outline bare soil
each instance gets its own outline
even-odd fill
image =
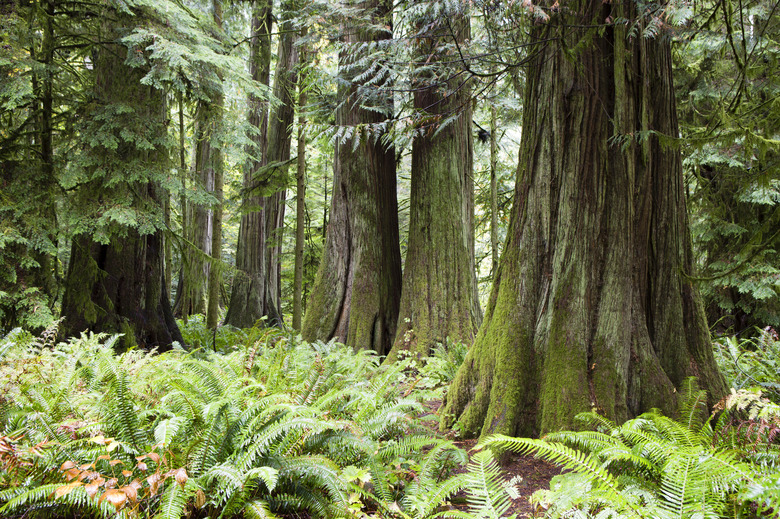
[[[509,453],[500,461],[505,481],[510,481],[518,476],[523,479],[514,480],[514,486],[518,489],[519,496],[512,500],[512,505],[507,515],[517,514],[516,519],[544,517],[544,509],[536,510],[534,505],[530,501],[530,496],[539,489],[548,489],[552,478],[561,473],[561,469],[532,455],[524,455]],[[441,401],[430,401],[425,403],[426,410],[421,418],[426,419],[433,429],[438,425],[438,410],[441,405]],[[477,445],[476,439],[453,441],[456,445],[471,454],[471,450]],[[467,509],[467,504],[454,504],[458,508]]]

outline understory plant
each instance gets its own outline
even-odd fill
[[[483,459],[481,475],[450,475],[467,460],[464,452],[448,441],[436,437],[418,418],[424,410],[402,365],[382,367],[373,352],[355,352],[337,343],[305,343],[276,329],[250,331],[246,342],[235,345],[229,353],[176,349],[162,354],[133,350],[118,355],[113,349],[118,337],[90,333],[57,345],[16,332],[0,340],[0,514],[4,517],[266,517],[304,512],[316,517],[433,517],[448,511],[447,498],[476,480],[475,503],[495,509],[504,487],[486,483],[491,460]]]
[[[734,336],[725,336],[714,341],[716,358],[721,369],[731,386],[738,390],[754,388],[761,389],[764,395],[776,403],[780,403],[780,339],[775,329],[767,327],[759,331],[756,336],[741,338]]]
[[[618,425],[593,412],[580,414],[577,418],[594,430],[552,433],[541,439],[513,438],[498,435],[487,439],[483,446],[493,449],[535,454],[568,470],[553,479],[549,490],[537,491],[532,499],[546,510],[545,518],[617,518],[629,517],[662,519],[775,517],[780,508],[779,461],[780,448],[775,440],[780,429],[780,416],[775,405],[735,392],[721,403],[717,412],[704,421],[706,395],[695,388],[695,381],[690,380],[681,405],[679,420],[672,419],[655,410]],[[763,408],[754,412],[751,405]]]

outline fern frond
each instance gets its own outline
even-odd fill
[[[175,416],[170,418],[160,421],[154,430],[155,444],[161,445],[166,448],[170,445],[173,440],[182,429],[185,429],[187,424],[192,422],[183,416]]]
[[[707,415],[707,398],[706,391],[699,389],[698,385],[696,381],[696,377],[688,377],[684,382],[679,404],[680,418],[681,423],[691,431],[698,431],[702,428],[703,422],[702,417]]]
[[[184,515],[185,510],[189,501],[195,494],[199,487],[191,477],[182,485],[178,483],[174,483],[168,486],[163,493],[160,500],[160,510],[156,517],[160,519],[181,519]]]
[[[348,506],[345,494],[345,484],[340,478],[340,471],[337,465],[330,460],[322,456],[300,456],[283,460],[280,475],[286,478],[295,477],[300,477],[310,479],[315,485],[326,489],[330,498],[337,504],[345,508]]]
[[[208,419],[205,433],[200,436],[195,454],[191,459],[191,463],[193,474],[197,476],[210,467],[217,463],[218,459],[218,454],[222,445],[221,438],[225,427],[223,423],[230,403],[223,401],[219,405],[215,407],[215,411],[208,413],[206,418]]]
[[[488,437],[482,444],[487,447],[505,449],[521,453],[534,453],[546,460],[572,471],[588,474],[592,481],[600,485],[609,496],[620,508],[628,510],[636,517],[641,517],[640,513],[621,495],[618,484],[614,477],[608,472],[590,455],[586,455],[560,443],[548,443],[544,441],[525,438],[513,438],[501,435]]]
[[[480,451],[473,456],[468,468],[464,481],[471,514],[481,517],[495,519],[502,518],[511,505],[511,502],[502,481],[500,468],[489,451]]]
[[[244,516],[248,519],[277,519],[277,516],[272,513],[267,502],[260,500],[253,500],[245,505],[243,509]]]

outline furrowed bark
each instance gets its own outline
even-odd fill
[[[671,58],[668,38],[629,37],[626,26],[609,23],[613,18],[637,19],[632,6],[580,1],[553,15],[547,23],[536,25],[532,34],[539,42],[555,36],[556,40],[538,45],[529,69],[515,199],[507,240],[482,327],[446,397],[441,424],[449,428],[457,420],[466,437],[498,433],[529,436],[573,426],[576,413],[594,409],[619,422],[654,407],[676,411],[676,390],[688,376],[697,376],[713,403],[725,392],[725,383],[715,364],[703,310],[694,286],[682,274],[691,271],[692,261],[679,151],[662,146],[663,136],[678,136],[671,71]]]
[[[303,324],[303,337],[308,340],[335,338],[356,350],[371,349],[385,355],[392,344],[397,319],[400,290],[401,264],[398,234],[395,149],[382,142],[382,132],[368,132],[369,126],[385,121],[392,112],[392,93],[380,94],[380,98],[367,101],[378,103],[381,113],[360,107],[361,82],[356,81],[340,91],[341,104],[336,113],[336,124],[353,132],[352,139],[337,143],[335,153],[333,194],[324,255],[307,305],[307,311]],[[392,31],[378,31],[346,26],[344,39],[347,44],[386,40],[392,37]],[[390,27],[392,18],[392,3],[383,1],[362,2],[373,22]],[[342,74],[349,75],[355,63],[365,56],[350,45],[340,58]]]

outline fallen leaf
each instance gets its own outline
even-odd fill
[[[94,482],[85,485],[85,489],[87,493],[90,498],[94,498],[96,495],[100,487],[100,485]]]
[[[83,484],[77,481],[58,487],[55,492],[55,498],[59,498],[69,494],[71,492],[77,487]]]
[[[195,504],[196,508],[200,509],[201,508],[205,505],[206,499],[204,492],[200,488],[196,490],[195,500]]]
[[[130,485],[126,485],[128,486],[124,486],[119,489],[120,490],[125,493],[130,500],[130,501],[135,502],[137,501],[137,490],[134,486]]]
[[[75,467],[66,470],[65,472],[65,476],[67,481],[71,481],[73,479],[77,478],[82,472],[81,470]]]

